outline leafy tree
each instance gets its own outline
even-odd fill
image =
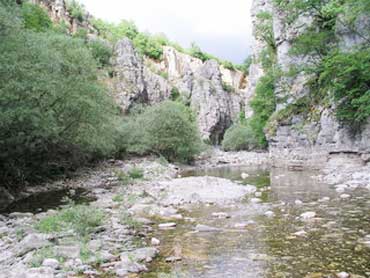
[[[22,5],[22,16],[24,23],[24,27],[28,29],[31,29],[38,32],[44,31],[52,27],[52,23],[47,13],[44,9],[37,5],[28,2],[24,2]]]
[[[97,79],[97,68],[93,58],[83,41],[51,32],[37,33],[22,29],[12,17],[6,17],[9,21],[1,32],[0,45],[0,118],[0,178],[4,181],[12,182],[33,181],[42,179],[75,167],[88,159],[110,154],[116,150],[116,139],[119,132],[118,126],[118,115],[112,102]],[[0,3],[0,14],[10,14],[19,17],[14,10]]]
[[[93,39],[95,40],[90,40],[88,43],[88,47],[91,51],[92,55],[98,63],[100,67],[108,66],[110,64],[110,60],[113,53],[112,49],[107,43],[103,41],[98,39]]]
[[[222,148],[226,151],[252,150],[260,147],[260,143],[256,137],[255,133],[249,124],[245,123],[239,123],[235,124],[226,131],[222,144]]]
[[[152,38],[150,34],[146,33],[140,33],[134,38],[133,42],[136,48],[138,49],[141,54],[157,60],[161,58],[163,54],[163,50],[162,45]]]
[[[77,1],[75,0],[69,0],[66,2],[67,10],[71,16],[81,22],[83,23],[86,12],[84,6]]]

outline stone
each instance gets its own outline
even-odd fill
[[[259,198],[262,197],[262,192],[255,192],[255,197]]]
[[[58,256],[69,259],[78,259],[80,256],[81,249],[80,246],[74,245],[76,246],[70,245],[72,246],[66,246],[60,245],[62,246],[57,246],[55,247],[55,251],[57,255]]]
[[[342,199],[349,199],[351,196],[352,195],[346,194],[341,194],[340,197]]]
[[[195,230],[199,232],[217,232],[222,230],[219,228],[209,226],[200,224],[198,224],[197,226],[196,224]]]
[[[43,263],[42,261],[42,266],[44,267],[48,267],[54,269],[58,269],[60,266],[59,261],[55,259],[44,259]]]
[[[306,232],[302,230],[302,231],[295,232],[293,235],[301,237],[303,237],[307,235],[307,232]]]
[[[168,263],[173,263],[179,261],[183,260],[182,259],[181,257],[172,256],[170,257],[165,258],[165,261]]]
[[[31,268],[27,268],[24,266],[18,266],[20,267],[15,266],[17,267],[12,267],[12,269],[10,270],[3,270],[0,274],[0,278],[54,278],[54,270],[48,267]]]
[[[303,204],[304,203],[300,200],[295,200],[295,205],[299,205],[298,206]]]
[[[148,263],[152,261],[157,255],[159,253],[158,249],[157,249],[153,247],[145,247],[147,248],[142,248],[134,250],[135,251],[125,252],[121,253],[120,257],[121,261],[125,262],[129,261],[138,262],[144,262]]]
[[[303,221],[304,220],[308,220],[314,218],[316,216],[316,212],[312,212],[311,211],[303,213],[300,215],[300,217]]]
[[[160,240],[156,238],[153,237],[151,240],[151,245],[156,246],[160,245]]]
[[[349,278],[350,276],[351,275],[346,272],[339,272],[341,273],[337,273],[336,276],[339,278]]]
[[[161,229],[165,229],[172,228],[176,227],[177,224],[173,222],[168,222],[170,223],[163,223],[158,225],[159,228]]]
[[[242,180],[243,179],[247,179],[249,176],[249,174],[243,172],[241,175]]]
[[[258,204],[256,203],[261,203],[262,202],[260,198],[252,198],[250,199],[251,203]]]
[[[9,215],[10,218],[20,219],[25,218],[29,218],[35,216],[31,213],[24,213],[18,212],[14,212],[10,214]]]
[[[215,212],[211,214],[213,215],[212,216],[216,218],[223,219],[231,218],[231,217],[228,213],[222,212]]]
[[[264,213],[265,216],[270,218],[275,216],[275,213],[272,211],[268,211]]]
[[[52,245],[48,239],[48,236],[41,234],[30,234],[21,240],[21,241],[15,248],[17,256],[21,256],[27,253],[36,249],[38,249]]]

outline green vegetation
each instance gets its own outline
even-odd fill
[[[290,105],[275,117],[279,120],[283,120],[291,115],[292,107],[297,107],[300,113],[311,114],[316,112],[311,108],[318,104],[333,105],[338,120],[354,130],[360,130],[361,125],[366,122],[370,115],[370,77],[368,70],[370,63],[370,32],[361,35],[355,27],[355,22],[359,16],[365,14],[369,15],[370,1],[366,0],[355,1],[351,0],[333,0],[323,1],[311,0],[302,2],[297,0],[292,1],[282,0],[275,0],[275,4],[289,12],[288,24],[292,22],[302,14],[309,12],[313,15],[313,27],[309,28],[294,41],[290,54],[311,57],[310,63],[297,68],[294,72],[303,71],[310,73],[312,77],[307,84],[310,88],[310,101],[297,99],[297,105]],[[355,48],[349,53],[344,53],[339,50],[336,29],[339,24],[361,38],[365,42]]]
[[[156,153],[162,155],[171,161],[178,161],[185,162],[191,160],[200,150],[200,141],[197,128],[193,118],[187,107],[179,103],[170,101],[167,101],[160,104],[147,108],[142,113],[136,114],[128,118],[124,126],[124,134],[122,140],[125,144],[124,149],[129,153],[139,154],[152,153]]]
[[[234,87],[228,84],[229,83],[222,82],[222,84],[223,90],[229,93],[235,92],[235,91]]]
[[[44,30],[34,25],[30,31],[22,26],[24,5],[20,8],[14,4],[0,4],[0,11],[2,24],[0,36],[0,106],[0,174],[1,180],[10,183],[28,181],[37,181],[63,173],[93,159],[111,155],[118,150],[118,137],[121,125],[118,110],[98,80],[98,74],[96,62],[84,41],[62,34],[55,33],[52,29],[44,32],[36,32],[32,30]]]
[[[66,1],[67,10],[71,16],[81,22],[85,21],[84,20],[84,17],[86,13],[84,6],[77,1],[75,0],[70,0]]]
[[[98,63],[99,66],[102,67],[110,65],[110,60],[113,53],[113,51],[110,45],[109,45],[105,42],[101,40],[95,39],[96,40],[92,40],[88,41],[88,47],[91,51],[92,55]]]
[[[266,46],[259,58],[265,73],[265,75],[259,79],[257,84],[254,98],[251,100],[250,105],[253,110],[253,115],[249,121],[249,125],[253,133],[252,140],[257,140],[259,147],[267,147],[267,142],[264,131],[269,119],[275,110],[276,106],[276,101],[274,92],[276,79],[278,78],[278,69],[276,66],[276,47],[272,27],[272,16],[268,13],[264,12],[257,15],[257,17],[260,21],[257,27],[256,32],[257,37],[265,42]]]
[[[235,124],[226,131],[222,144],[222,148],[226,151],[252,150],[260,147],[258,139],[256,137],[254,132],[249,124],[245,122]]]
[[[103,212],[99,209],[95,208],[91,206],[83,205],[72,205],[60,210],[54,215],[48,216],[40,220],[36,225],[36,229],[44,233],[50,233],[64,231],[72,229],[75,232],[82,237],[83,237],[91,233],[94,229],[102,224],[104,217]]]
[[[144,170],[140,168],[135,167],[131,169],[128,172],[129,177],[133,179],[142,179],[144,176]]]
[[[28,2],[24,2],[22,5],[21,11],[24,24],[24,28],[33,30],[37,32],[45,31],[50,28],[51,28],[52,24],[52,22],[44,9],[37,5],[32,4]]]

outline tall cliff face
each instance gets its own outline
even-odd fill
[[[226,130],[239,115],[244,106],[246,78],[241,72],[228,70],[219,65],[216,61],[208,61],[204,63],[198,59],[177,51],[173,48],[165,46],[162,62],[140,57],[129,39],[125,38],[118,42],[115,48],[114,67],[115,74],[114,83],[116,99],[124,111],[128,111],[136,104],[153,104],[178,96],[194,110],[197,116],[200,131],[203,139],[219,144]]]
[[[287,117],[278,121],[274,119],[278,112],[297,102],[304,97],[311,98],[311,90],[307,83],[310,77],[302,71],[292,75],[283,74],[276,82],[275,93],[277,103],[276,112],[270,121],[270,128],[266,129],[271,157],[276,165],[292,167],[298,167],[305,166],[318,168],[330,161],[335,161],[337,157],[350,156],[360,163],[367,163],[370,151],[370,121],[355,132],[349,127],[339,122],[335,116],[335,104],[328,105],[323,103],[316,104],[310,116],[295,110]],[[301,15],[292,22],[287,23],[288,14],[274,5],[272,0],[254,0],[252,15],[255,15],[262,11],[269,11],[273,18],[273,30],[276,46],[276,62],[279,69],[285,74],[293,66],[300,65],[319,58],[311,56],[295,56],[290,53],[294,40],[308,28],[313,26],[313,18],[309,15]],[[350,52],[358,45],[363,42],[363,34],[370,26],[368,17],[360,17],[354,24],[356,31],[350,31],[337,23],[336,36],[341,50]],[[254,62],[250,69],[248,94],[253,94],[256,82],[263,75],[263,71],[258,63]],[[258,40],[253,48],[256,58],[264,46]],[[258,24],[258,20],[254,20],[254,25]]]

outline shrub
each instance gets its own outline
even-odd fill
[[[170,101],[167,101],[160,104],[148,108],[142,113],[131,117],[124,126],[124,134],[122,140],[124,144],[124,148],[127,152],[132,153],[141,154],[153,152],[162,155],[172,161],[186,162],[192,159],[200,150],[200,140],[198,131],[193,117],[185,106],[179,103]]]
[[[243,124],[239,123],[234,125],[227,130],[224,136],[222,144],[222,148],[226,151],[254,150],[260,146],[258,139],[252,129],[248,124]]]
[[[261,77],[257,84],[256,89],[255,95],[250,103],[254,113],[250,120],[250,125],[257,139],[260,146],[267,147],[267,141],[264,133],[264,129],[270,117],[274,112],[276,107],[276,103],[274,91],[275,85],[275,77],[272,71],[265,74],[265,76]]]
[[[176,87],[174,87],[171,89],[170,100],[175,101],[179,99],[180,97],[180,92],[178,88]]]
[[[222,84],[223,90],[229,93],[235,92],[235,88],[227,83],[226,82],[222,82]]]
[[[86,13],[85,10],[84,6],[75,0],[68,0],[66,3],[67,9],[70,15],[74,18],[81,22],[83,22],[85,14]]]
[[[152,38],[150,34],[146,33],[139,33],[134,39],[133,41],[134,45],[142,55],[148,56],[150,58],[158,60],[162,57],[163,53],[163,49],[161,44],[157,41]]]
[[[336,110],[337,117],[340,121],[349,125],[355,130],[368,120],[370,116],[370,74],[369,70],[370,66],[370,49],[365,49],[349,53],[342,53],[336,51],[324,59],[319,69],[319,83],[321,86],[321,90],[325,90],[328,94],[332,94],[337,105]]]
[[[49,17],[47,13],[44,9],[37,5],[27,2],[26,2],[22,4],[22,9],[21,7],[23,21],[24,23],[24,27],[27,29],[31,29],[38,32],[44,31],[52,27],[52,22]]]
[[[95,39],[88,42],[88,46],[93,56],[101,68],[102,67],[107,66],[110,64],[110,60],[112,56],[113,52],[112,48],[105,42],[100,40]]]

